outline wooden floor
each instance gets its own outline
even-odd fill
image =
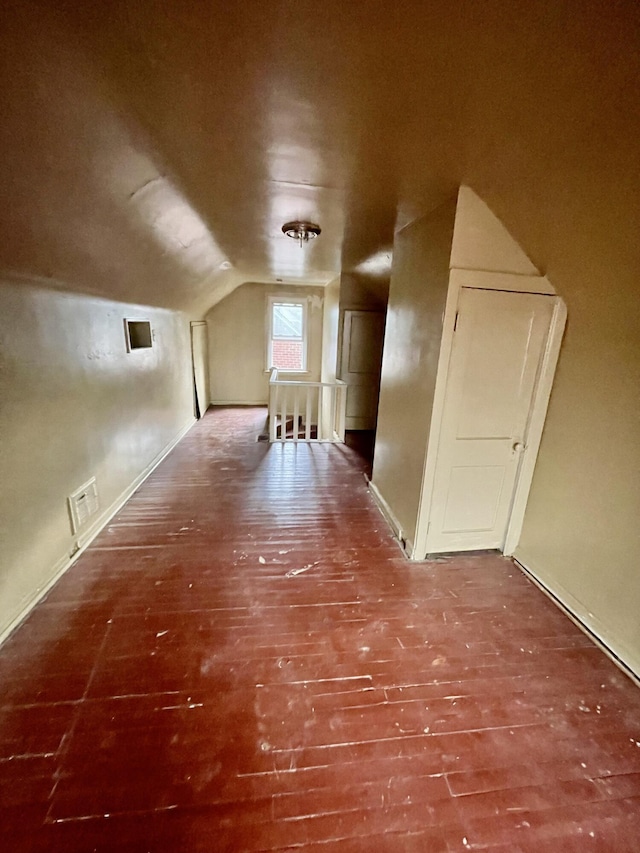
[[[264,410],[210,410],[0,650],[0,846],[4,852],[134,853],[289,850],[390,851],[640,851],[640,692],[507,560],[495,555],[411,565],[404,560],[368,495],[362,474],[367,462],[343,446],[273,446],[255,441],[264,421]]]

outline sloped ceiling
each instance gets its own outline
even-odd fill
[[[562,287],[600,286],[613,258],[637,265],[636,229],[640,211],[640,7],[635,0],[602,3],[516,0],[405,0],[401,2],[308,0],[208,0],[111,0],[107,3],[53,0],[3,6],[0,159],[2,250],[0,265],[5,276],[126,300],[202,312],[244,280],[325,283],[341,272],[352,272],[391,247],[395,230],[452,195],[461,182],[470,185],[500,218],[539,269]],[[322,237],[302,250],[280,233],[283,222],[306,217],[322,225]]]

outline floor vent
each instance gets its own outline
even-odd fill
[[[72,532],[75,534],[83,527],[90,518],[98,512],[99,506],[99,501],[96,480],[94,476],[68,497],[68,501]]]

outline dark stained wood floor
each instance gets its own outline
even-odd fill
[[[255,441],[264,421],[264,410],[210,410],[0,650],[0,722],[1,848],[9,852],[138,853],[289,850],[348,851],[640,851],[640,691],[508,561],[498,556],[467,557],[411,566],[401,555],[366,491],[363,460],[350,448],[333,446],[271,446]]]

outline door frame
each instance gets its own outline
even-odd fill
[[[468,288],[551,295],[555,297],[550,327],[542,359],[541,368],[532,403],[526,447],[523,453],[516,482],[503,550],[504,556],[511,556],[519,542],[549,401],[567,316],[566,306],[546,277],[471,270],[451,269],[449,285],[443,321],[443,332],[439,357],[431,420],[417,518],[415,540],[410,546],[409,555],[411,560],[424,560],[427,554],[427,539],[430,520],[438,452],[451,354],[453,346],[455,324],[461,288]]]
[[[190,321],[190,340],[193,396],[194,416],[198,420],[203,417],[210,403],[209,373],[208,354],[208,323],[204,320]],[[204,410],[200,412],[200,402],[198,398],[196,375],[196,362],[197,356],[194,344],[194,331],[196,328],[200,329],[204,328],[205,333],[204,340],[205,358],[202,367],[204,375]]]

